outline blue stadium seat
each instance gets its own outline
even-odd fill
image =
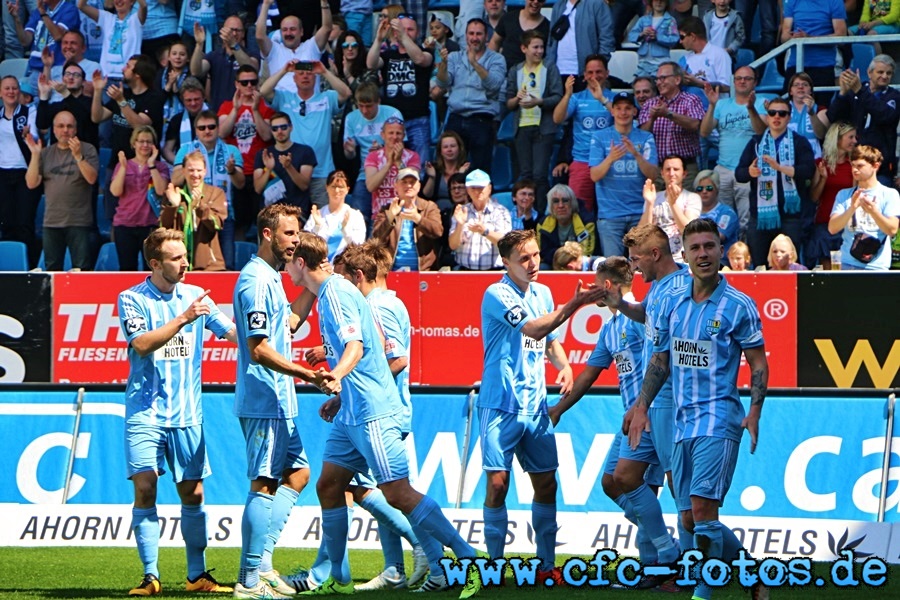
[[[98,194],[97,207],[95,218],[100,235],[103,240],[109,240],[111,233],[112,223],[111,219],[106,216],[106,212],[104,194]]]
[[[784,77],[778,72],[777,65],[775,60],[769,60],[765,65],[762,77],[756,88],[756,92],[768,92],[781,93],[784,86]]]
[[[108,242],[103,244],[100,248],[97,260],[94,269],[96,271],[104,271],[108,272],[113,271],[119,271],[119,265],[118,258],[114,242]]]
[[[433,101],[429,101],[429,105],[430,121],[429,119],[430,127],[431,143],[436,144],[441,133],[441,125],[439,119],[437,104]]]
[[[18,241],[0,241],[0,271],[28,272],[28,266],[27,247],[25,243]]]
[[[501,192],[492,194],[492,198],[510,211],[513,211],[515,207],[514,206],[511,192]]]
[[[864,43],[855,43],[851,45],[852,51],[852,59],[849,66],[850,70],[859,70],[860,79],[863,84],[868,83],[869,79],[867,71],[870,63],[875,56],[875,51],[874,46]]]
[[[514,120],[518,114],[517,112],[509,112],[503,119],[500,124],[497,135],[497,142],[504,144],[512,144],[514,140]]]
[[[234,265],[236,270],[240,270],[251,260],[252,256],[256,254],[258,247],[256,244],[244,241],[236,241],[234,244],[235,248],[234,257]]]
[[[509,147],[501,144],[495,144],[493,152],[491,178],[492,188],[494,192],[510,191],[513,183],[512,158]]]
[[[748,48],[739,48],[735,58],[734,64],[735,70],[741,67],[749,65],[755,58],[754,52]]]
[[[20,79],[24,78],[28,66],[29,58],[10,58],[0,62],[0,77],[13,76]]]
[[[63,270],[68,271],[72,269],[72,261],[69,249],[67,248],[65,253]],[[42,271],[46,270],[45,254],[42,250],[39,260],[38,265],[38,269]]]
[[[46,205],[46,200],[45,195],[42,194],[37,209],[35,219],[35,234],[38,239],[42,239],[43,229],[43,219],[45,211]]]

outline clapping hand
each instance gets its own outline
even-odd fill
[[[275,159],[273,154],[268,148],[263,150],[262,158],[264,167],[271,171],[275,168]]]
[[[758,178],[762,172],[758,166],[758,159],[754,158],[750,165],[748,169],[749,175],[754,178]]]
[[[643,186],[642,196],[646,204],[654,204],[657,196],[657,192],[656,187],[652,179],[647,178]]]

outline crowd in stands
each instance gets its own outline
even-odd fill
[[[461,0],[449,10],[430,12],[427,0],[384,6],[371,0],[167,2],[152,0],[20,0],[4,3],[0,70],[27,61],[21,73],[2,77],[0,133],[0,239],[27,243],[31,267],[93,269],[100,242],[113,241],[120,270],[141,269],[140,242],[159,224],[184,230],[195,271],[240,269],[235,242],[256,242],[255,215],[276,201],[299,206],[305,228],[327,239],[330,255],[376,236],[394,252],[396,270],[491,270],[501,266],[496,242],[511,229],[534,228],[544,269],[590,269],[594,257],[626,254],[621,238],[635,224],[656,223],[667,232],[674,256],[681,258],[681,230],[698,215],[714,219],[727,246],[729,269],[852,268],[900,268],[897,144],[900,92],[890,86],[895,70],[889,43],[878,44],[864,70],[850,68],[851,52],[831,44],[805,46],[801,72],[793,50],[780,67],[786,83],[780,93],[756,92],[762,73],[745,65],[747,48],[758,56],[793,38],[900,33],[900,1],[785,0],[782,12],[774,0],[648,0],[556,0],[552,7],[539,0],[507,6],[504,0]],[[610,61],[619,52],[636,54],[636,66],[624,81],[610,72]]]

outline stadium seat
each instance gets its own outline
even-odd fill
[[[514,211],[515,207],[514,206],[511,192],[502,192],[498,193],[492,194],[492,198],[510,211]]]
[[[514,141],[514,120],[518,114],[517,112],[509,112],[501,122],[497,134],[497,142],[504,144],[512,144]]]
[[[63,271],[70,271],[72,268],[72,261],[69,249],[67,248],[65,253]],[[42,271],[46,271],[45,255],[42,250],[39,260],[38,265],[38,269]]]
[[[35,222],[35,234],[38,239],[42,239],[43,231],[43,221],[46,205],[46,200],[45,195],[42,194],[36,211]]]
[[[748,65],[755,60],[755,56],[752,50],[748,48],[739,48],[734,63],[735,70],[741,67]]]
[[[688,51],[683,49],[671,49],[670,52],[670,58],[669,60],[683,66],[681,60],[683,58],[688,54]]]
[[[0,271],[28,272],[28,266],[27,247],[25,243],[18,241],[10,241],[0,241]]]
[[[105,240],[109,240],[111,235],[112,221],[106,215],[105,199],[104,194],[98,194],[97,207],[95,216],[97,225],[101,238]]]
[[[849,68],[852,70],[858,70],[861,83],[865,84],[869,82],[868,69],[869,65],[875,56],[875,49],[871,44],[861,43],[855,43],[851,45],[852,51],[852,59]]]
[[[622,80],[627,83],[633,81],[638,67],[638,57],[636,52],[624,50],[616,50],[613,54],[609,62],[609,74]]]
[[[25,75],[27,68],[29,59],[25,58],[11,58],[0,62],[0,77],[13,76],[21,80]]]
[[[108,242],[103,244],[100,248],[97,260],[94,269],[96,271],[119,271],[119,265],[118,258],[114,242]]]
[[[784,77],[778,71],[777,65],[775,60],[769,60],[765,65],[763,73],[759,83],[756,88],[756,92],[770,92],[779,93],[783,90],[784,84]]]
[[[493,152],[491,178],[492,187],[493,191],[497,192],[510,191],[513,183],[512,158],[509,147],[501,144],[495,144]]]
[[[430,126],[431,143],[436,145],[441,133],[441,125],[439,119],[437,104],[433,101],[429,101],[429,110],[430,118],[429,122]]]
[[[234,257],[234,265],[236,270],[241,270],[251,259],[257,252],[258,246],[252,243],[243,241],[238,241],[234,243],[235,248]]]

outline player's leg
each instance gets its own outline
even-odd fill
[[[529,473],[534,491],[532,506],[532,523],[535,533],[537,556],[542,559],[541,572],[551,572],[555,566],[555,554],[557,531],[557,493],[558,485],[556,475],[558,465],[557,448],[552,424],[547,414],[528,416],[518,416],[526,429],[515,451],[521,465]]]
[[[613,475],[619,459],[619,450],[623,436],[622,432],[618,431],[611,445],[606,458],[601,481],[601,485],[605,494],[623,510],[625,518],[635,526],[637,531],[636,538],[636,544],[640,559],[645,564],[651,564],[657,562],[657,552],[645,531],[640,525],[634,513],[634,509],[620,486],[616,484]]]
[[[165,434],[162,428],[153,425],[137,424],[126,424],[125,442],[128,477],[132,480],[135,500],[133,505],[131,527],[133,531],[140,559],[143,565],[143,577],[141,582],[128,593],[131,595],[152,595],[160,593],[162,587],[159,581],[158,554],[160,529],[156,505],[158,473],[164,473]]]
[[[418,546],[418,540],[408,520],[402,512],[389,505],[383,493],[377,489],[375,480],[367,474],[358,474],[354,479],[354,485],[349,486],[355,501],[375,518],[378,523],[379,536],[384,557],[384,571],[367,583],[357,586],[357,590],[368,591],[382,589],[400,589],[409,587],[405,571],[402,538],[406,537],[413,547]]]
[[[525,431],[525,425],[515,414],[488,408],[479,409],[480,434],[482,447],[482,462],[487,481],[483,513],[485,540],[488,553],[493,559],[504,556],[506,539],[508,531],[508,514],[505,502],[509,486],[509,475],[515,450]]]
[[[659,467],[666,475],[673,498],[675,497],[672,485],[672,454],[674,446],[674,407],[659,406],[649,408],[648,415],[651,425],[650,437],[659,460]],[[682,527],[681,519],[677,519],[676,527],[678,535],[679,546],[682,551],[693,547],[693,534],[688,532]]]

